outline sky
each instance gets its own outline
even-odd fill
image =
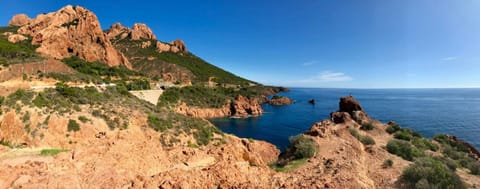
[[[0,15],[0,25],[6,25],[14,14],[25,13],[31,17],[44,13],[55,11],[68,4],[83,6],[96,13],[104,30],[117,21],[129,27],[136,23],[146,23],[161,41],[170,41],[182,38],[191,52],[211,63],[235,74],[265,84],[292,87],[361,88],[461,88],[480,87],[480,0],[272,0],[183,0],[171,1],[153,0],[149,1],[135,0],[98,1],[86,0],[1,0]]]

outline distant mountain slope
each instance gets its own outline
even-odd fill
[[[154,39],[142,39],[136,40],[126,37],[122,39],[120,33],[119,35],[111,40],[115,47],[125,55],[132,64],[133,68],[153,77],[157,76],[169,81],[180,82],[205,83],[210,82],[221,84],[247,85],[256,83],[240,77],[233,74],[211,64],[196,56],[192,53],[180,50],[169,50],[164,51],[165,47],[169,48],[169,46],[176,48],[175,41],[170,43],[161,42]],[[186,48],[183,42],[178,42],[182,44],[177,46]]]

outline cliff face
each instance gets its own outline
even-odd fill
[[[190,107],[186,104],[182,102],[176,106],[175,111],[178,113],[188,116],[198,118],[205,118],[228,117],[234,117],[239,118],[251,116],[258,116],[262,114],[263,110],[257,98],[252,98],[252,99],[239,95],[233,102],[231,101],[227,102],[227,104],[220,108],[204,108]]]
[[[34,37],[31,44],[40,46],[35,50],[43,56],[58,59],[60,59],[72,56],[77,56],[88,61],[98,61],[103,62],[111,66],[116,66],[123,65],[130,68],[132,67],[125,56],[114,48],[101,29],[100,24],[95,14],[84,8],[78,6],[74,7],[69,5],[56,12],[45,14],[41,14],[29,21],[22,16],[14,16],[10,24],[22,26],[18,29],[18,33]]]

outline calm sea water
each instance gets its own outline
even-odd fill
[[[437,133],[445,133],[454,135],[470,143],[480,149],[480,89],[316,89],[294,88],[290,92],[279,94],[292,98],[297,103],[286,106],[276,106],[264,105],[265,114],[259,117],[243,119],[232,119],[226,118],[210,120],[224,132],[234,134],[240,137],[259,139],[271,142],[282,150],[289,144],[288,137],[305,132],[313,123],[329,118],[329,113],[338,109],[339,97],[351,94],[357,99],[370,117],[385,122],[393,120],[403,127],[413,129],[430,138]],[[318,103],[314,106],[308,103],[308,99],[315,99]]]

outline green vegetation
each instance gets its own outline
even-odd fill
[[[75,27],[78,25],[79,21],[78,17],[77,19],[75,19],[67,23],[62,24],[61,26],[64,27],[68,28],[72,26],[76,26]]]
[[[416,148],[417,147],[412,146],[409,142],[395,139],[388,141],[386,148],[387,147],[388,152],[396,155],[401,157],[406,160],[411,161],[418,157],[423,157],[424,153]]]
[[[232,84],[245,86],[254,82],[244,79],[233,74],[208,63],[200,58],[190,53],[179,53],[167,52],[157,53],[155,45],[145,48],[141,48],[141,43],[149,40],[140,40],[120,39],[116,39],[112,40],[113,44],[118,48],[128,57],[144,57],[144,59],[134,59],[130,58],[136,69],[151,76],[160,76],[165,71],[172,73],[176,73],[176,75],[183,75],[181,73],[188,75],[192,78],[193,83],[201,83],[208,82],[212,77],[214,82],[222,84]],[[151,44],[156,44],[156,40],[150,40]],[[154,59],[146,58],[148,57],[154,57]]]
[[[374,129],[373,123],[371,122],[366,122],[368,123],[363,123],[360,128],[362,130],[367,130],[365,131],[372,130]]]
[[[400,126],[395,123],[391,123],[393,124],[389,124],[386,129],[386,132],[390,134],[392,134],[400,130],[401,129]]]
[[[293,160],[289,162],[285,165],[281,166],[276,163],[270,164],[270,168],[271,168],[277,172],[288,172],[292,170],[294,170],[307,162],[308,158],[301,158],[303,159],[299,159]]]
[[[457,188],[462,189],[467,187],[461,180],[459,176],[451,169],[446,166],[440,161],[430,157],[418,159],[411,165],[404,170],[399,180],[403,187],[408,188],[445,188],[445,189],[449,188],[455,189]]]
[[[318,149],[317,143],[310,138],[301,134],[299,135],[293,136],[289,138],[290,144],[280,155],[278,161],[270,165],[271,168],[277,171],[286,171],[291,170],[306,162],[307,159],[313,157],[317,153]]]
[[[10,106],[10,107],[14,106],[17,102],[18,101],[22,102],[23,104],[27,105],[31,104],[31,100],[35,94],[32,92],[21,89],[20,89],[15,92],[11,94],[8,96],[6,102],[5,100],[6,105]]]
[[[83,116],[79,116],[78,119],[80,121],[83,123],[85,123],[89,121],[90,121],[87,117]]]
[[[446,157],[448,158],[456,164],[469,170],[471,174],[478,175],[480,175],[480,162],[477,160],[469,156],[468,154],[470,150],[465,144],[450,139],[445,135],[441,134],[434,136],[434,140],[438,141],[442,146],[442,154]]]
[[[422,138],[422,137],[419,133],[414,131],[410,129],[401,129],[397,131],[396,131],[394,135],[394,138],[402,140],[409,141],[413,139],[414,138]]]
[[[383,162],[382,167],[385,168],[391,168],[393,165],[393,160],[389,159],[387,159]]]
[[[42,149],[40,153],[40,155],[45,156],[53,156],[58,154],[62,152],[67,152],[70,150],[64,149]]]
[[[116,77],[126,79],[130,76],[141,76],[141,74],[136,72],[129,69],[124,66],[119,66],[109,67],[107,64],[99,62],[88,62],[83,60],[76,56],[73,56],[69,58],[62,59],[62,62],[74,69],[80,73],[85,74],[77,79],[101,80],[101,76],[110,77]],[[64,77],[66,76],[58,75],[60,77]],[[64,79],[70,79],[69,77]]]
[[[435,144],[424,138],[414,138],[411,142],[414,146],[421,150],[426,150],[437,151],[439,148],[439,146]]]
[[[67,130],[70,132],[71,131],[75,132],[80,130],[80,125],[74,120],[70,119],[68,123]]]
[[[359,134],[357,130],[354,128],[349,128],[349,130],[350,134],[359,140],[362,144],[367,145],[374,145],[375,143],[374,139],[371,137],[367,135],[363,135]]]
[[[31,45],[31,39],[30,37],[26,40],[15,43],[10,43],[8,40],[6,35],[0,35],[0,64],[6,66],[10,64],[21,63],[41,60],[40,56],[35,52],[36,46]],[[7,32],[17,33],[18,27],[9,26],[11,27],[0,27],[0,34]]]
[[[220,108],[227,104],[227,100],[232,100],[238,96],[238,95],[242,95],[248,97],[255,97],[260,95],[260,92],[255,88],[248,87],[237,89],[233,88],[215,87],[207,87],[195,85],[179,88],[167,88],[162,95],[159,100],[159,106],[174,105],[180,100],[190,106],[205,108]]]

